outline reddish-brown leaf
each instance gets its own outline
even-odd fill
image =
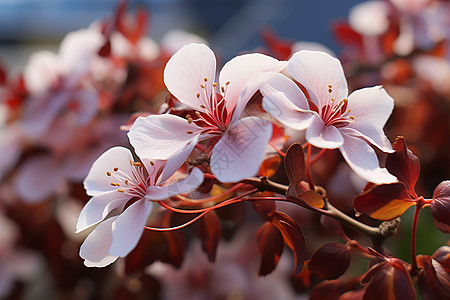
[[[261,256],[261,260],[259,269],[258,273],[261,277],[271,273],[277,265],[283,251],[284,247],[283,237],[279,230],[270,222],[265,222],[259,229],[257,233],[257,237],[258,245]]]
[[[299,185],[303,177],[305,168],[305,162],[303,150],[301,144],[295,143],[290,146],[287,151],[284,164],[285,164],[285,168],[287,176],[289,180],[289,189],[286,195],[289,196],[297,197],[301,192]]]
[[[450,247],[448,246],[442,246],[433,254],[432,258],[438,262],[439,262],[446,272],[450,274]]]
[[[373,218],[381,220],[392,220],[403,214],[409,207],[415,204],[407,192],[404,183],[398,182],[390,184],[376,185],[356,197],[354,201],[354,207],[357,212],[368,215]]]
[[[319,209],[324,207],[325,203],[322,196],[316,191],[314,190],[310,190],[298,195],[298,198],[307,204],[312,207],[319,208]]]
[[[360,300],[362,299],[365,292],[365,289],[363,288],[360,289],[351,291],[345,293],[340,296],[337,300]]]
[[[322,215],[320,218],[320,222],[323,227],[336,235],[341,237],[345,240],[346,239],[346,235],[340,223],[340,222],[333,218],[325,215]]]
[[[408,191],[414,191],[414,188],[420,173],[420,162],[418,158],[408,149],[403,137],[398,137],[393,145],[395,152],[387,155],[386,162],[386,167],[389,172],[397,177],[399,181],[403,182],[405,186]]]
[[[415,291],[411,277],[408,271],[400,260],[395,258],[386,258],[381,262],[371,267],[367,273],[363,276],[362,283],[367,284],[366,291],[363,298],[365,300],[377,300],[384,299],[409,300],[416,299]]]
[[[450,233],[450,181],[442,181],[436,188],[433,194],[433,200],[430,205],[430,211],[432,215],[434,222],[438,229],[446,233]]]
[[[275,211],[276,207],[276,205],[275,201],[267,200],[263,200],[259,201],[256,201],[252,202],[252,206],[254,209],[264,220],[269,221],[272,219],[272,216]]]
[[[213,210],[204,215],[199,221],[198,234],[202,242],[202,248],[207,255],[210,262],[214,262],[216,254],[217,247],[221,237],[221,228],[219,219],[216,212]]]
[[[310,294],[309,299],[312,300],[324,300],[322,299],[331,300],[335,300],[339,299],[342,294],[360,287],[359,282],[361,278],[357,277],[356,278],[352,278],[348,280],[333,280],[325,281],[319,284],[315,285]]]
[[[282,233],[284,241],[293,252],[294,256],[294,261],[295,265],[294,274],[300,274],[305,260],[306,254],[306,245],[303,233],[300,227],[287,215],[281,212],[274,212],[272,220],[272,224]]]
[[[450,299],[450,278],[448,274],[438,262],[431,260],[433,259],[429,256],[418,255],[417,259],[418,265],[423,270],[419,273],[418,282],[419,292],[424,300],[441,300]]]
[[[261,176],[264,176],[268,178],[272,177],[275,174],[279,167],[281,163],[281,159],[279,154],[274,154],[265,158],[261,165],[260,169],[258,174]]]
[[[334,35],[338,42],[342,45],[347,45],[345,46],[351,45],[355,47],[360,51],[363,47],[363,41],[362,36],[351,28],[348,23],[340,21],[337,21],[332,23],[332,28]]]
[[[348,245],[344,244],[332,243],[328,243],[320,248],[315,252],[313,254],[310,260],[309,265],[310,270],[323,279],[330,280],[339,278],[343,274],[344,274],[350,265],[351,255]]]

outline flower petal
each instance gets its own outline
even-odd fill
[[[182,48],[169,59],[164,71],[164,81],[167,88],[179,101],[199,111],[203,111],[200,105],[207,102],[213,90],[213,84],[215,80],[216,64],[216,59],[212,50],[207,46],[203,44],[189,44]],[[205,86],[204,90],[201,85]],[[196,96],[199,94],[200,99]],[[203,80],[207,78],[206,82]]]
[[[378,159],[375,152],[366,141],[358,137],[346,134],[343,134],[344,140],[344,144],[339,148],[344,158],[351,168],[360,176],[366,180],[378,184],[397,182],[397,178],[389,173],[386,168],[380,168]]]
[[[350,123],[349,126],[359,131],[358,125],[362,123],[369,123],[376,128],[382,129],[393,111],[394,101],[392,97],[388,95],[384,88],[380,86],[375,86],[368,88],[360,89],[353,92],[348,98],[348,108],[351,109],[351,113],[355,118],[355,122]]]
[[[112,241],[112,224],[118,217],[111,217],[98,225],[88,236],[84,242],[81,246],[79,254],[85,260],[84,264],[89,267],[103,267],[108,265],[114,262],[118,257],[109,254],[109,249],[111,245]]]
[[[83,208],[80,213],[76,227],[76,233],[80,232],[97,223],[103,220],[108,214],[108,213],[117,208],[122,207],[126,204],[127,201],[131,198],[129,194],[118,192],[116,188],[116,190],[106,192],[98,194],[90,199]]]
[[[341,133],[339,131],[335,126],[325,126],[324,122],[320,118],[315,112],[313,117],[311,125],[307,128],[306,133],[306,140],[315,147],[329,149],[334,149],[339,147],[343,144],[344,140]]]
[[[193,168],[190,174],[184,179],[180,181],[170,185],[164,186],[150,186],[147,190],[147,194],[145,198],[151,200],[162,200],[176,195],[190,192],[197,188],[202,183],[204,178],[203,173],[199,168]]]
[[[303,85],[307,90],[312,101],[320,108],[326,104],[330,98],[334,98],[337,100],[341,100],[347,97],[348,94],[347,83],[340,61],[337,59],[324,52],[316,51],[303,50],[294,54],[289,61],[287,68],[288,72],[292,75],[294,79]],[[331,85],[332,93],[329,93],[329,85]]]
[[[394,151],[390,142],[384,133],[381,129],[376,128],[369,123],[362,123],[358,124],[357,129],[353,129],[353,123],[350,123],[345,130],[352,133],[351,134],[355,136],[358,136],[367,141],[378,148],[382,151],[386,153],[393,153]]]
[[[116,189],[117,187],[111,186],[112,178],[106,174],[109,170],[111,173],[113,169],[117,167],[118,169],[127,174],[132,174],[132,168],[129,160],[133,161],[133,157],[131,151],[124,147],[113,147],[108,150],[99,157],[93,164],[83,183],[88,195],[93,196]]]
[[[233,119],[239,118],[247,103],[253,95],[264,82],[266,78],[265,76],[254,76],[259,73],[272,72],[278,72],[285,68],[288,62],[278,60],[269,56],[258,53],[252,53],[238,56],[227,62],[223,67],[220,73],[219,78],[220,86],[226,90],[225,95],[227,111],[233,114]]]
[[[187,147],[190,142],[195,142],[200,134],[200,128],[193,123],[189,124],[186,119],[173,115],[165,114],[163,115],[152,115],[145,117],[139,117],[129,131],[128,136],[131,144],[134,148],[136,153],[141,159],[146,158],[165,160],[170,158],[182,151]]]
[[[112,224],[112,243],[109,252],[111,255],[115,255],[123,257],[127,255],[137,244],[142,234],[148,217],[152,208],[152,202],[142,199],[137,201],[126,209]]]
[[[223,136],[214,147],[211,158],[211,169],[215,176],[222,182],[235,182],[254,175],[258,172],[262,160],[268,143],[272,134],[272,123],[255,117],[246,117],[232,124]]]
[[[306,98],[298,86],[291,80],[285,76],[280,74],[276,74],[271,78],[262,86],[260,90],[263,96],[263,108],[284,125],[297,130],[303,130],[311,124],[313,115],[309,110],[309,106]]]

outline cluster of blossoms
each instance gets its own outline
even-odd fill
[[[450,233],[450,181],[442,181],[448,174],[450,129],[448,118],[450,93],[444,80],[450,78],[448,1],[389,1],[370,1],[355,6],[346,22],[335,22],[334,33],[343,46],[340,58],[321,45],[280,40],[270,32],[262,33],[267,45],[261,51],[238,55],[224,64],[201,38],[180,32],[172,33],[159,44],[144,36],[147,14],[140,10],[134,16],[126,14],[126,1],[122,1],[115,16],[68,35],[61,44],[58,53],[37,52],[17,78],[0,72],[0,143],[0,235],[6,242],[0,246],[0,297],[25,293],[14,281],[26,282],[51,273],[52,284],[84,298],[110,298],[133,297],[175,299],[243,298],[254,299],[296,299],[307,292],[310,299],[416,299],[416,289],[423,299],[448,299],[450,295],[450,247],[442,246],[431,255],[418,254],[418,215],[428,207],[435,226],[445,234]],[[409,262],[387,249],[383,241],[398,233],[400,219],[413,206]],[[368,271],[355,274],[349,267],[353,255],[370,260]],[[87,267],[109,267],[101,269],[83,268],[79,255]],[[344,243],[327,241],[335,235]],[[32,272],[24,273],[24,261]]]

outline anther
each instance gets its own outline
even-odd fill
[[[139,162],[134,162],[133,165],[137,167],[141,167],[142,164]]]
[[[227,81],[225,85],[229,85],[230,83],[230,81]]]
[[[154,162],[152,161],[149,162],[151,166],[154,166]]]
[[[209,80],[205,77],[204,80],[206,82]]]
[[[123,194],[124,190],[122,189],[118,189],[118,192],[122,192]]]
[[[125,184],[128,185],[128,180],[125,180]]]
[[[106,174],[107,176],[111,176],[111,172],[107,171]]]
[[[352,120],[356,120],[355,119],[353,116],[350,116],[348,117]]]
[[[217,83],[213,83],[213,86],[216,87],[217,85]]]
[[[193,134],[193,131],[189,130],[185,132],[188,134]]]
[[[332,88],[328,89],[328,91],[331,95],[332,92],[332,89],[330,89]]]
[[[348,109],[348,113],[352,112],[351,111],[351,109]]]
[[[199,111],[195,111],[196,116],[199,117],[201,116],[201,113]]]
[[[331,98],[331,101],[335,101],[335,99],[333,98]]]
[[[116,173],[118,171],[118,167],[116,167],[113,169]]]
[[[225,93],[225,89],[222,85],[221,89],[222,93]]]
[[[330,88],[331,90],[332,86],[331,84],[327,86],[329,87],[327,88]]]
[[[200,97],[200,93],[197,93],[196,96],[198,99]]]
[[[206,107],[204,105],[200,105],[201,108],[206,109]]]
[[[204,90],[205,86],[203,84],[200,85]]]
[[[190,124],[194,121],[193,120],[192,118],[188,118],[187,120],[188,124]]]

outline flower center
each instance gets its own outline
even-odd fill
[[[201,89],[201,94],[200,92],[196,94],[196,98],[201,102],[200,106],[203,111],[195,111],[197,119],[192,119],[191,115],[186,116],[188,123],[194,122],[197,126],[201,127],[206,132],[210,134],[223,134],[226,130],[230,122],[231,114],[229,114],[226,105],[226,101],[225,99],[227,88],[230,82],[226,82],[225,87],[222,86],[218,92],[217,87],[217,83],[212,83],[212,90],[209,91],[207,87],[203,84],[200,85]],[[204,78],[204,83],[208,82],[208,78]],[[201,97],[202,93],[204,97]]]
[[[334,126],[338,128],[346,126],[351,122],[356,119],[351,115],[350,116],[351,109],[348,109],[348,99],[343,99],[337,102],[335,98],[336,93],[334,93],[331,83],[328,87],[328,92],[330,96],[326,104],[322,107],[320,111],[320,115],[326,126]]]
[[[111,181],[110,185],[116,187],[118,192],[121,192],[129,195],[133,197],[145,197],[147,189],[150,184],[149,177],[145,168],[142,164],[138,162],[134,162],[130,160],[131,170],[131,174],[128,174],[117,167],[113,167],[112,171],[107,171],[106,175],[111,178],[115,181]],[[152,161],[151,163],[152,167],[153,165]]]

